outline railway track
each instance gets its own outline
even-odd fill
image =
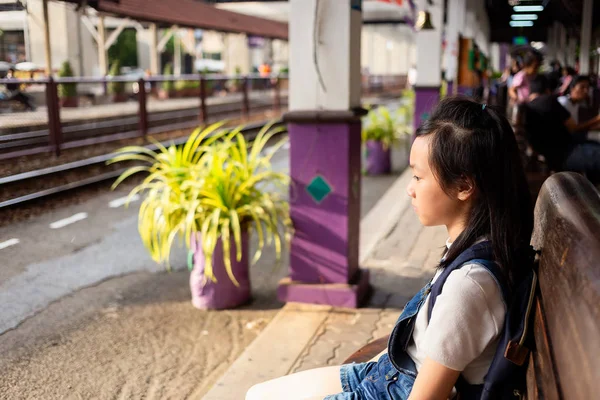
[[[117,178],[126,169],[118,165],[106,165],[106,161],[113,157],[115,153],[110,153],[60,165],[7,176],[0,178],[0,193],[13,193],[11,198],[6,198],[0,201],[0,210],[13,209],[26,203],[73,190]],[[247,124],[242,133],[251,140],[266,122],[262,121],[255,123]],[[187,136],[177,139],[164,141],[162,144],[166,146],[173,144],[179,145],[187,141]],[[158,149],[156,145],[152,144],[144,147],[154,150]]]
[[[68,149],[126,139],[134,138],[139,136],[139,116],[132,115],[122,117],[110,118],[94,121],[79,121],[67,122],[63,123],[61,149]],[[0,160],[5,160],[20,156],[44,153],[52,150],[50,140],[49,129],[45,127],[24,132],[8,133],[0,134]],[[155,134],[174,130],[191,128],[198,125],[198,107],[177,110],[152,112],[148,114],[148,134]],[[234,102],[213,105],[208,107],[209,121],[214,121],[231,118],[238,118],[241,112],[241,102]],[[250,109],[252,113],[263,112],[273,108],[270,98],[250,100]]]

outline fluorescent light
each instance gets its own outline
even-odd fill
[[[512,20],[536,20],[538,19],[538,15],[536,14],[515,14],[511,15],[511,17]]]
[[[544,43],[540,42],[532,41],[531,44],[532,47],[538,50],[540,50],[544,47]]]
[[[517,6],[514,6],[513,9],[516,12],[540,12],[544,10],[544,6],[540,5],[521,5]]]
[[[513,27],[530,27],[534,25],[533,21],[510,21],[510,26]]]

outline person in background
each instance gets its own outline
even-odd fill
[[[553,92],[560,86],[560,82],[562,75],[562,68],[560,62],[554,59],[550,64],[551,69],[547,74],[549,86],[551,91]]]
[[[537,76],[541,61],[540,57],[536,54],[532,52],[528,52],[524,58],[522,70],[515,74],[513,78],[511,87],[509,89],[509,97],[517,104],[527,103],[529,95],[529,82]]]
[[[585,122],[579,120],[579,114],[580,108],[586,106],[589,98],[590,82],[590,78],[587,76],[578,76],[572,81],[570,93],[569,94],[558,97],[558,102],[568,111],[575,122],[576,123]]]
[[[576,124],[581,124],[591,120],[598,115],[598,108],[596,104],[595,108],[592,100],[591,102],[591,86],[592,79],[588,76],[578,76],[572,81],[571,88],[569,95],[558,97],[558,101],[570,114]],[[576,132],[577,137],[587,140],[588,130],[586,129]],[[590,129],[600,129],[600,126],[593,125]]]
[[[515,58],[513,58],[512,60],[511,58],[511,63],[510,67],[506,68],[502,76],[501,81],[506,83],[509,88],[512,86],[512,82],[514,77],[521,69],[521,64],[519,60]]]
[[[21,84],[16,80],[15,75],[15,68],[10,68],[6,76],[6,79],[15,79],[15,82],[5,83],[5,92],[3,97],[6,99],[11,100],[17,101],[25,106],[27,110],[31,111],[35,111],[35,107],[30,96],[22,92],[20,88]]]
[[[568,67],[563,68],[563,75],[561,84],[557,91],[557,95],[561,96],[565,95],[569,93],[572,82],[576,75],[576,71],[571,67],[566,66]]]
[[[530,95],[529,102],[524,107],[526,136],[529,143],[536,152],[544,156],[549,167],[555,171],[570,171],[582,173],[595,185],[600,184],[600,143],[584,140],[573,133],[600,126],[600,115],[586,122],[577,124],[568,111],[562,107],[555,97],[551,94],[545,76],[538,76],[530,81]]]

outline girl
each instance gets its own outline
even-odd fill
[[[469,390],[483,383],[499,343],[507,310],[502,293],[505,288],[483,264],[494,263],[509,288],[516,288],[531,267],[524,250],[528,249],[533,223],[531,200],[513,132],[507,120],[495,110],[467,98],[453,97],[442,101],[432,115],[417,131],[410,155],[410,167],[414,175],[407,189],[414,209],[421,223],[426,226],[445,225],[448,232],[447,248],[434,277],[406,306],[390,338],[388,349],[370,362],[315,369],[283,377],[254,386],[247,393],[246,400],[293,399],[361,400],[447,399],[453,395],[455,386]],[[436,281],[441,275],[446,282],[430,310],[429,293],[436,290]],[[476,249],[486,256],[474,261],[460,262]],[[465,398],[480,398],[476,393]],[[444,274],[445,267],[451,272]],[[463,265],[458,270],[455,264]]]

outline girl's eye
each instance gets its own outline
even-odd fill
[[[418,176],[413,176],[413,180],[414,178],[417,182],[418,181],[422,178],[416,177]]]

